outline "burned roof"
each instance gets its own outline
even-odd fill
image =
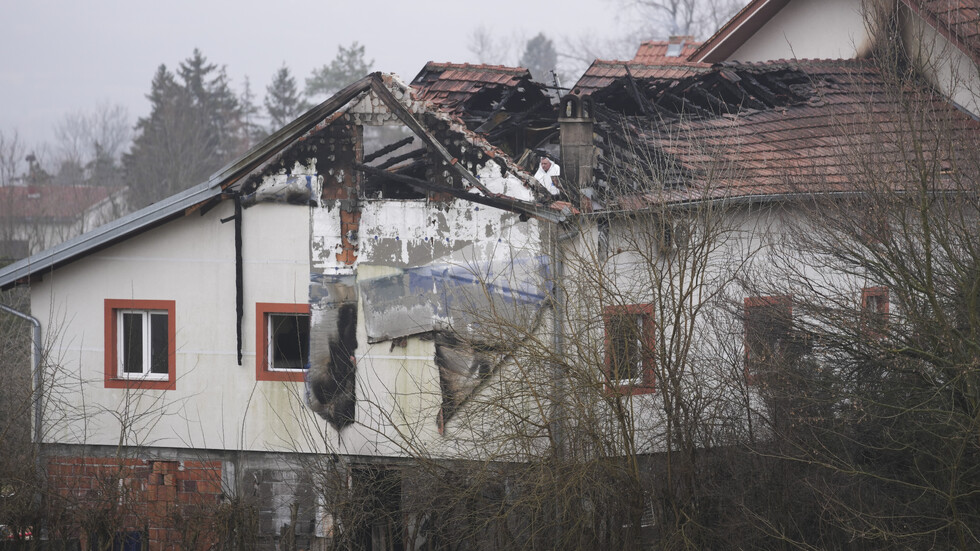
[[[944,121],[943,131],[952,144],[936,165],[948,168],[980,142],[980,123],[931,92],[905,83],[897,88],[871,61],[809,61],[803,60],[745,64],[727,63],[717,65],[708,72],[679,79],[632,79],[624,77],[592,95],[600,153],[598,173],[606,207],[636,207],[652,202],[727,197],[767,196],[816,191],[849,191],[867,172],[869,159],[878,158],[877,172],[901,171],[903,148],[909,146],[909,130],[904,124],[910,111]],[[934,146],[944,137],[935,132],[925,137]]]
[[[510,67],[497,65],[438,63],[429,61],[412,82],[411,86],[416,89],[419,99],[427,100],[456,114],[469,113],[473,111],[492,111],[506,103],[513,110],[515,101],[531,102],[545,98],[544,86],[531,82],[531,75],[528,69],[520,67]]]
[[[584,96],[607,86],[616,80],[629,74],[635,78],[646,79],[673,79],[684,78],[708,70],[711,65],[705,64],[647,65],[634,63],[630,61],[602,60],[595,60],[572,88],[572,93]]]
[[[587,95],[610,84],[618,78],[631,75],[635,78],[648,79],[654,78],[663,79],[674,79],[687,77],[710,69],[710,64],[689,61],[687,57],[691,55],[700,44],[691,40],[691,37],[673,37],[668,41],[648,41],[641,43],[633,59],[628,61],[606,60],[595,60],[572,88],[572,94]]]
[[[216,172],[206,181],[44,251],[0,269],[0,289],[6,289],[31,276],[51,270],[155,227],[195,212],[204,212],[219,202],[237,195],[239,191],[254,192],[254,176],[280,173],[294,159],[311,157],[316,138],[334,123],[343,126],[349,124],[350,106],[373,93],[384,107],[409,126],[420,140],[444,161],[445,173],[455,181],[459,177],[480,192],[473,192],[460,187],[434,185],[414,178],[407,185],[421,185],[437,192],[444,192],[461,199],[548,220],[561,220],[565,215],[552,208],[487,190],[470,170],[489,159],[498,165],[504,174],[511,174],[522,184],[542,196],[547,193],[530,175],[491,143],[467,129],[458,117],[428,102],[416,100],[408,87],[394,76],[373,73],[353,83],[269,136],[247,153]],[[364,169],[384,170],[361,164]]]
[[[462,120],[468,129],[476,132],[517,160],[529,149],[533,149],[557,133],[556,111],[544,85],[531,80],[530,72],[526,68],[491,65],[478,65],[429,62],[411,83],[418,99],[429,101],[443,111],[451,114]]]

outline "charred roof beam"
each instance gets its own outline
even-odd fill
[[[413,142],[415,138],[414,136],[408,136],[408,137],[390,144],[363,157],[363,162],[368,163],[378,158],[395,151],[400,148]]]
[[[552,222],[560,222],[565,220],[566,216],[558,211],[540,207],[535,204],[507,197],[495,196],[484,196],[472,193],[453,187],[436,184],[416,178],[380,169],[360,163],[354,162],[354,168],[371,176],[386,178],[398,182],[406,184],[421,191],[430,191],[448,194],[460,199],[516,213],[529,218],[533,217]]]

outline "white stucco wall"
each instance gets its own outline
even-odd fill
[[[850,59],[864,55],[868,52],[870,45],[860,0],[793,0],[775,15],[757,32],[729,56],[728,60],[748,62],[784,59]]]
[[[41,319],[51,352],[48,385],[52,394],[45,411],[45,442],[289,451],[317,448],[305,434],[319,435],[316,424],[306,424],[300,399],[304,383],[255,382],[255,302],[307,303],[308,299],[309,257],[309,208],[275,204],[260,204],[244,211],[243,238],[244,277],[243,362],[238,366],[236,354],[235,265],[234,223],[219,223],[234,212],[228,200],[204,216],[194,213],[85,257],[44,276],[42,282],[32,285],[32,313]],[[176,390],[140,390],[106,389],[104,383],[104,299],[175,300],[176,324]]]

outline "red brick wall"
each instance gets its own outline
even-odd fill
[[[203,549],[214,542],[214,536],[207,511],[218,504],[222,494],[220,461],[166,461],[88,457],[50,457],[46,463],[51,498],[62,500],[83,540],[107,536],[122,532],[141,532],[148,537],[150,551],[186,548],[190,542]]]

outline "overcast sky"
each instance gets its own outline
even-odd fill
[[[375,59],[375,69],[397,73],[408,81],[429,61],[475,61],[467,47],[474,29],[481,25],[512,41],[544,31],[554,39],[587,33],[612,37],[618,28],[612,0],[571,0],[540,2],[525,0],[496,0],[492,3],[443,0],[388,1],[378,0],[334,1],[280,0],[276,1],[136,0],[0,0],[0,130],[8,135],[16,130],[29,147],[52,139],[54,126],[67,112],[92,110],[99,102],[120,103],[128,109],[131,124],[149,111],[146,95],[156,67],[163,62],[172,70],[198,47],[211,62],[225,65],[237,93],[247,75],[260,102],[274,71],[285,61],[301,85],[313,69],[332,61],[340,44],[348,45],[355,40],[366,46],[368,59]]]

